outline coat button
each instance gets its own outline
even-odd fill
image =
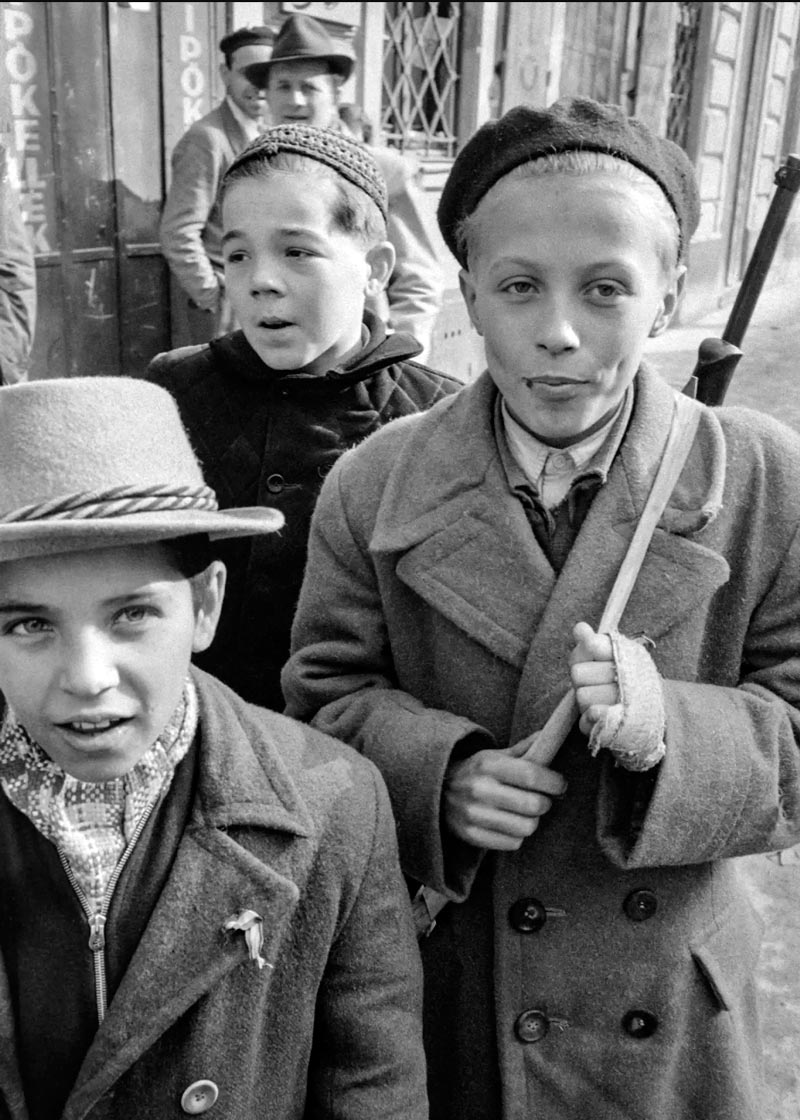
[[[644,921],[654,916],[658,907],[658,900],[654,892],[648,889],[639,889],[631,892],[624,900],[623,909],[626,915],[631,921],[638,922]]]
[[[658,1027],[658,1019],[653,1013],[642,1009],[634,1009],[627,1012],[622,1019],[622,1027],[628,1035],[636,1039],[645,1039],[654,1034]]]
[[[217,1101],[219,1094],[218,1086],[212,1080],[198,1080],[190,1085],[184,1092],[181,1098],[181,1109],[188,1114],[202,1114],[211,1109]]]
[[[549,1022],[547,1017],[541,1010],[530,1009],[520,1013],[515,1022],[515,1033],[519,1041],[525,1043],[533,1043],[542,1040],[547,1034],[549,1030]]]
[[[566,917],[566,913],[563,909],[546,907],[538,899],[531,897],[526,897],[518,900],[509,908],[508,916],[511,927],[521,933],[529,933],[538,932],[544,925],[548,918]]]
[[[286,485],[284,477],[278,473],[274,473],[269,475],[266,481],[266,487],[269,493],[276,494],[281,493]]]

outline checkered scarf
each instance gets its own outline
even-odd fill
[[[179,704],[161,735],[129,772],[119,778],[103,782],[84,782],[67,774],[47,756],[7,707],[0,729],[0,785],[8,798],[65,857],[93,912],[101,911],[108,885],[144,814],[153,806],[170,782],[177,766],[189,749],[197,727],[197,698],[194,686],[188,678]]]

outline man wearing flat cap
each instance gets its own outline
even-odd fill
[[[395,330],[412,334],[422,346],[419,360],[426,360],[433,328],[441,305],[442,279],[435,248],[427,228],[420,193],[414,182],[414,168],[402,154],[386,148],[371,148],[372,153],[387,184],[389,203],[387,235],[395,250],[396,262],[385,293],[376,298],[374,309]],[[312,17],[303,14],[290,16],[281,26],[269,59],[256,61],[246,67],[246,77],[265,92],[273,124],[294,123],[339,130],[344,128],[338,112],[340,86],[352,74],[355,59],[348,48],[336,44],[323,25]]]
[[[262,130],[265,124],[266,100],[263,91],[254,86],[245,73],[246,67],[269,58],[273,33],[265,26],[239,28],[224,37],[219,45],[224,57],[219,69],[226,92],[225,99],[209,113],[193,124],[176,145],[172,157],[172,179],[161,219],[160,236],[162,251],[187,297],[190,341],[199,345],[235,327],[233,314],[225,297],[222,274],[221,223],[217,197],[222,177],[235,158]]]

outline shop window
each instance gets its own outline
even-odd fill
[[[691,0],[682,0],[676,5],[678,21],[676,31],[667,126],[667,137],[685,148],[687,141],[691,106],[690,102],[700,26],[702,3]]]
[[[387,143],[402,150],[414,150],[424,156],[447,158],[455,155],[461,11],[464,4],[455,3],[387,2],[385,9],[381,126]]]

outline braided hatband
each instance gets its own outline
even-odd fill
[[[110,489],[80,492],[0,514],[0,524],[47,520],[68,520],[110,518],[145,512],[165,512],[183,509],[217,511],[219,507],[214,491],[206,486],[178,486],[166,484],[149,487],[119,486]]]

